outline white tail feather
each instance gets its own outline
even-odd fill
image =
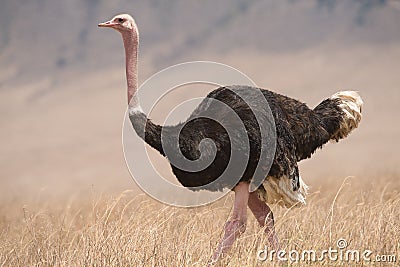
[[[339,106],[345,114],[341,123],[340,122],[340,127],[338,131],[334,134],[332,136],[331,140],[337,140],[344,138],[353,130],[358,127],[358,125],[363,115],[361,114],[363,102],[360,96],[357,92],[353,91],[341,91],[329,97],[332,99],[339,99],[341,103],[340,102]]]

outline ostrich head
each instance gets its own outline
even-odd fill
[[[101,23],[98,24],[99,27],[105,27],[112,28],[118,31],[122,34],[133,31],[137,34],[137,28],[136,24],[134,20],[130,15],[126,14],[119,14],[112,18],[111,20]]]

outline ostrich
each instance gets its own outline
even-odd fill
[[[273,214],[268,204],[277,203],[287,207],[305,203],[307,188],[299,174],[297,162],[310,157],[319,148],[329,141],[338,141],[348,135],[353,129],[357,128],[361,118],[362,99],[355,91],[341,91],[324,100],[312,110],[306,104],[285,96],[264,89],[247,86],[225,86],[214,90],[201,102],[186,122],[173,126],[162,126],[154,124],[141,109],[137,94],[138,86],[138,51],[139,37],[136,23],[130,15],[121,14],[97,26],[112,28],[121,33],[125,49],[128,107],[129,118],[136,132],[145,142],[165,156],[165,146],[171,145],[168,141],[169,135],[173,135],[176,128],[184,125],[179,134],[179,149],[187,159],[196,160],[201,153],[200,142],[205,138],[212,139],[216,146],[216,155],[212,164],[203,170],[196,172],[185,171],[171,164],[172,171],[183,186],[190,188],[209,184],[218,178],[229,161],[230,149],[230,142],[234,143],[233,147],[242,145],[242,139],[247,139],[250,144],[250,154],[246,169],[242,175],[231,180],[239,181],[232,185],[227,182],[216,183],[207,190],[220,190],[228,186],[235,192],[233,212],[224,227],[224,234],[210,262],[216,262],[219,257],[227,252],[237,238],[245,231],[248,206],[261,227],[265,227],[265,231],[272,246],[277,247],[279,242],[274,229]],[[252,94],[257,90],[261,90],[271,109],[276,128],[277,143],[272,165],[260,186],[250,193],[249,184],[260,157],[260,147],[264,144],[258,128],[264,126],[254,116],[245,101],[234,92],[244,94],[257,104],[260,100]],[[221,101],[234,111],[244,123],[247,136],[238,136],[231,141],[223,127],[213,120],[198,118],[209,113],[217,114],[222,120],[225,115],[224,110],[218,111],[209,102],[210,98]],[[165,136],[165,142],[161,142],[161,130]],[[261,113],[265,112],[264,107],[259,106]]]

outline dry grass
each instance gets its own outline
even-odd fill
[[[222,228],[230,212],[232,201],[232,195],[216,203],[205,207],[189,209],[175,208],[161,204],[143,195],[135,196],[127,191],[116,198],[92,195],[87,198],[73,200],[60,207],[53,202],[45,204],[41,201],[24,206],[17,201],[2,204],[0,211],[0,266],[205,266],[222,233]],[[313,190],[309,197],[307,206],[299,209],[288,210],[274,207],[277,229],[283,248],[287,250],[294,249],[300,250],[311,249],[321,251],[330,247],[336,248],[336,242],[340,237],[347,240],[349,249],[369,250],[373,251],[373,256],[379,254],[397,254],[397,263],[368,263],[368,266],[398,266],[400,262],[400,178],[396,176],[387,176],[366,182],[355,178],[321,180],[321,187]],[[220,262],[220,266],[305,266],[304,262],[297,263],[265,262],[257,260],[257,251],[269,244],[253,217],[249,214],[249,221],[247,230],[236,243],[230,254]],[[307,263],[313,266],[362,266],[362,262],[357,264],[337,261]]]

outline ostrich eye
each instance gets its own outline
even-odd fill
[[[117,20],[119,23],[123,23],[125,20],[122,18],[118,18]]]

